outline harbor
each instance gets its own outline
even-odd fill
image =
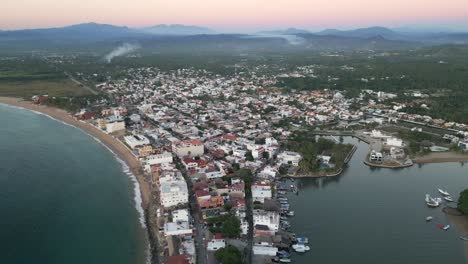
[[[288,199],[289,209],[295,212],[294,217],[288,217],[287,221],[290,225],[288,231],[308,238],[310,250],[304,253],[297,253],[291,247],[290,258],[293,263],[358,263],[362,261],[362,250],[366,252],[366,258],[369,262],[390,263],[462,263],[466,262],[465,240],[461,239],[462,235],[449,216],[442,211],[445,206],[455,206],[458,195],[468,184],[465,165],[461,163],[443,163],[419,165],[395,170],[367,167],[362,161],[368,152],[368,144],[346,136],[345,142],[357,145],[357,149],[343,173],[335,177],[305,178],[285,181],[284,186],[297,185],[297,192],[286,192],[283,196]],[[440,206],[433,208],[426,205],[425,198],[426,194],[443,200]],[[449,193],[454,202],[447,201],[439,190]],[[426,223],[428,216],[433,218]]]

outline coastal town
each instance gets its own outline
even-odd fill
[[[416,163],[447,161],[468,161],[468,125],[404,112],[411,103],[426,106],[427,95],[417,91],[407,92],[412,99],[410,103],[398,102],[396,94],[363,89],[357,97],[348,97],[346,91],[330,90],[293,91],[286,93],[279,88],[281,78],[314,77],[316,65],[298,67],[292,71],[268,75],[263,73],[260,66],[253,69],[239,69],[235,76],[226,77],[203,70],[191,68],[165,72],[155,68],[128,69],[125,77],[100,83],[93,88],[107,96],[73,114],[74,118],[114,138],[130,152],[141,168],[140,186],[148,186],[147,204],[144,208],[153,257],[161,263],[222,263],[225,258],[238,258],[253,263],[290,262],[294,257],[292,252],[307,254],[309,238],[290,229],[288,219],[297,214],[289,204],[287,194],[300,191],[293,181],[297,177],[333,177],[341,173],[355,150],[355,146],[343,143],[343,137],[354,137],[369,144],[369,152],[364,163],[373,167],[398,168],[410,166]],[[46,95],[36,95],[31,100],[36,104],[45,104],[55,99]]]

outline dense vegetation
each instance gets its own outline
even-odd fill
[[[242,264],[242,257],[241,253],[236,247],[229,245],[224,248],[222,248],[215,252],[215,257],[218,262],[224,264]]]
[[[221,215],[216,217],[210,218],[207,219],[207,222],[210,226],[210,232],[215,233],[221,233],[223,237],[228,238],[237,238],[239,237],[241,233],[240,220],[235,216],[231,214],[224,214],[226,215]]]
[[[285,145],[286,148],[293,151],[298,152],[302,155],[303,159],[299,162],[299,168],[301,173],[317,172],[322,171],[336,171],[340,169],[344,166],[344,162],[347,156],[350,152],[353,146],[349,144],[344,144],[336,143],[332,140],[321,137],[317,140],[316,140],[314,135],[309,135],[306,133],[297,132]],[[318,158],[318,156],[324,154],[332,156],[330,162],[334,165],[333,169],[327,166],[322,166],[322,164]]]
[[[468,189],[465,190],[460,193],[460,195],[458,201],[458,210],[462,212],[463,214],[467,215],[468,213]]]

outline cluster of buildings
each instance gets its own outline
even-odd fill
[[[281,149],[279,140],[287,139],[295,129],[311,126],[337,124],[343,121],[363,120],[366,114],[373,113],[377,118],[402,119],[468,131],[468,125],[438,121],[429,117],[406,114],[395,104],[396,110],[373,100],[363,102],[364,94],[375,96],[381,101],[394,99],[397,95],[367,90],[358,98],[348,99],[341,93],[324,90],[299,91],[292,96],[268,88],[277,84],[278,78],[291,77],[314,77],[316,66],[299,67],[293,73],[273,75],[262,74],[263,66],[257,66],[256,71],[240,72],[233,76],[227,77],[201,70],[186,69],[164,72],[156,68],[127,69],[127,78],[99,84],[97,88],[107,93],[113,102],[120,106],[90,111],[84,110],[77,114],[78,118],[88,120],[103,131],[119,138],[141,162],[157,198],[158,229],[164,242],[162,251],[168,261],[185,261],[176,263],[196,263],[195,249],[200,246],[209,251],[215,251],[226,246],[229,242],[219,234],[211,234],[204,223],[211,218],[231,213],[239,219],[242,232],[240,239],[254,239],[254,255],[274,255],[284,240],[279,233],[281,229],[281,206],[274,198],[275,180],[282,165],[298,166],[302,158],[301,154]],[[249,224],[246,209],[246,182],[244,178],[236,174],[241,168],[253,172],[254,179],[251,185],[252,199],[255,208],[252,213],[253,238],[247,238]],[[390,156],[400,160],[405,146],[402,140],[374,130],[369,136],[383,140]],[[382,153],[375,152],[375,160],[382,158]],[[194,203],[196,210],[189,211],[189,203]],[[461,140],[461,144],[467,149],[468,144]],[[357,103],[361,104],[359,108],[351,107]],[[323,156],[324,162],[331,157]],[[353,70],[351,66],[343,70]],[[203,236],[203,241],[196,241]]]

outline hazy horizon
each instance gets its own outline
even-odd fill
[[[3,3],[2,10],[4,11],[0,19],[0,29],[9,30],[60,27],[90,22],[138,28],[161,24],[173,24],[192,25],[208,27],[220,32],[253,32],[261,30],[281,29],[293,27],[315,31],[329,28],[348,29],[375,26],[382,26],[392,28],[408,27],[438,30],[442,29],[456,31],[468,30],[468,3],[464,0],[448,0],[444,1],[434,0],[414,0],[409,3],[405,0],[383,1],[361,0],[354,1],[344,0],[319,0],[314,2],[306,0],[293,0],[286,2],[274,2],[266,0],[246,0],[228,1],[206,0],[202,1],[186,0],[163,1],[141,0],[130,1],[126,0],[111,1],[107,0],[96,2],[92,0],[71,0],[67,1],[47,0],[42,1],[22,0]]]

